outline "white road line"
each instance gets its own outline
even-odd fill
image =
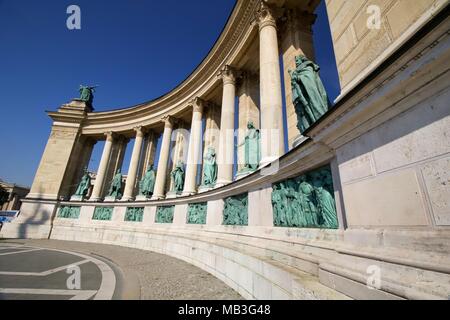
[[[74,296],[69,300],[88,300],[98,292],[94,290],[70,290],[48,289],[30,289],[22,288],[24,289],[12,288],[0,288],[0,293],[7,294],[19,294],[42,295],[59,295]]]
[[[85,255],[80,253],[62,250],[49,248],[42,248],[42,250],[47,250],[64,253],[77,256],[89,261],[93,263],[98,267],[101,272],[102,276],[101,285],[94,298],[94,300],[111,300],[113,297],[116,285],[116,278],[113,270],[104,262],[91,256]]]
[[[78,266],[91,262],[90,260],[83,260],[78,262],[56,268],[42,272],[8,272],[0,271],[0,275],[17,276],[32,276],[41,277],[50,275],[67,269],[72,266]]]
[[[22,245],[18,245],[20,246],[0,246],[0,250],[4,250],[18,248],[24,248],[24,246]]]
[[[32,252],[37,251],[41,251],[44,249],[36,248],[35,249],[23,250],[12,252],[4,253],[0,253],[0,256],[3,256],[16,254]]]
[[[80,291],[80,295],[74,297],[73,299],[87,299],[91,298],[94,293],[95,295],[94,300],[111,300],[113,297],[116,285],[116,278],[114,272],[109,265],[102,261],[91,256],[85,255],[80,253],[50,248],[29,247],[34,249],[16,253],[37,251],[41,250],[45,250],[59,252],[80,257],[85,259],[77,263],[83,264],[87,262],[92,262],[98,267],[102,274],[101,283],[99,290],[94,292],[92,295],[88,296],[89,291]],[[77,290],[54,290],[52,291],[61,292],[70,292],[73,294]],[[35,292],[40,292],[33,289],[0,289],[0,293],[2,293],[2,290],[35,290]],[[68,268],[65,266],[54,269],[46,271],[44,271],[48,273],[58,269]],[[43,291],[48,292],[52,290],[49,290],[42,289]],[[77,264],[72,264],[68,266],[76,265]],[[4,272],[0,273],[0,274],[4,274]],[[42,293],[47,294],[49,293]]]

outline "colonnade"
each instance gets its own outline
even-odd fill
[[[260,66],[259,71],[259,111],[261,139],[261,166],[265,166],[283,155],[285,151],[284,140],[282,93],[280,59],[276,21],[272,8],[262,1],[255,20],[259,27]],[[218,75],[223,85],[219,135],[217,149],[217,160],[218,170],[216,188],[233,182],[233,169],[236,149],[235,140],[235,107],[238,90],[238,84],[243,77],[244,70],[238,70],[230,65],[224,65]],[[205,110],[208,103],[203,97],[199,96],[193,98],[189,103],[192,113],[191,126],[185,171],[185,177],[183,195],[188,196],[198,193],[198,187],[197,179],[202,147],[206,150],[210,145],[203,143],[202,134],[203,127],[202,122],[205,117]],[[164,126],[153,195],[152,199],[157,200],[166,198],[169,173],[169,161],[174,124],[178,121],[173,115],[166,115],[161,120]],[[123,193],[122,201],[130,201],[135,200],[139,173],[142,173],[142,163],[147,156],[143,151],[144,138],[150,128],[140,127],[134,128],[135,140]],[[112,157],[113,145],[119,133],[106,132],[106,140],[90,200],[91,201],[101,201],[107,181],[109,164]]]

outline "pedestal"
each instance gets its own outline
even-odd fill
[[[75,195],[71,197],[70,200],[72,202],[81,202],[85,200],[84,196],[79,196]]]
[[[139,202],[146,201],[150,201],[151,199],[151,197],[148,197],[144,195],[139,195],[136,197],[136,201]]]
[[[301,135],[300,135],[296,137],[293,142],[293,148],[295,148],[299,146],[305,141],[309,138]]]
[[[236,180],[239,180],[244,178],[257,171],[257,168],[256,170],[248,169],[244,169],[242,170],[236,174]]]
[[[173,199],[178,197],[182,195],[182,193],[181,192],[171,191],[168,193],[167,194],[166,199]]]
[[[109,197],[105,197],[104,202],[116,202],[120,200],[115,197],[107,196]]]
[[[216,187],[214,186],[200,186],[199,189],[198,193],[204,193],[212,190]]]

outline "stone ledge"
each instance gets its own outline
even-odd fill
[[[84,226],[71,223],[57,223],[54,227],[52,238],[56,239],[106,243],[133,247],[160,252],[178,257],[182,256],[190,262],[216,275],[221,274],[223,278],[234,272],[226,269],[227,262],[230,268],[239,269],[236,274],[252,272],[259,281],[268,281],[276,294],[281,297],[288,293],[290,298],[297,298],[293,289],[303,285],[301,298],[306,299],[309,291],[313,297],[314,290],[318,290],[317,296],[326,299],[330,292],[321,296],[322,289],[334,281],[340,285],[334,289],[354,298],[370,297],[375,294],[365,286],[367,265],[382,264],[384,274],[382,290],[378,293],[384,297],[419,299],[441,299],[450,288],[449,275],[389,262],[386,258],[381,261],[337,252],[331,249],[316,247],[311,241],[305,244],[292,243],[289,239],[280,240],[243,236],[239,234],[240,228],[234,228],[234,234],[230,233],[204,230],[197,228],[188,228],[160,226],[144,228],[125,226]],[[261,298],[261,296],[250,294],[249,284],[237,277],[232,277],[233,285],[226,282],[245,297]],[[422,276],[426,280],[419,282],[413,278]],[[292,282],[299,277],[300,285]],[[314,289],[312,283],[317,283],[318,289]],[[268,295],[263,295],[262,298],[271,299]],[[320,276],[327,272],[329,277]],[[360,265],[354,270],[357,261]],[[311,282],[305,287],[306,280]],[[358,252],[362,252],[364,248],[360,248]],[[439,290],[432,289],[435,285]],[[270,288],[267,282],[265,288]]]

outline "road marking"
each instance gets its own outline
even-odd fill
[[[18,294],[41,295],[59,295],[74,296],[69,300],[88,300],[98,292],[94,290],[70,290],[48,289],[32,289],[4,288],[0,288],[0,293],[7,294]]]
[[[84,260],[64,266],[41,272],[8,272],[0,271],[0,275],[17,276],[34,276],[38,277],[47,276],[67,269],[73,266],[78,266],[91,262],[90,260]]]
[[[24,253],[32,252],[37,251],[41,251],[44,249],[37,248],[33,248],[35,249],[23,250],[12,252],[4,253],[0,253],[0,256],[10,255]]]
[[[77,256],[89,261],[93,263],[98,267],[101,272],[102,276],[101,285],[94,298],[94,300],[111,300],[113,297],[116,285],[116,278],[113,270],[104,262],[91,256],[87,256],[87,255],[75,252],[68,251],[56,249],[46,248],[40,248],[43,250],[47,250],[64,253]]]
[[[0,289],[0,293],[22,293],[18,291],[28,291],[24,293],[34,291],[28,294],[44,294],[65,295],[79,293],[71,299],[89,299],[94,295],[94,300],[112,300],[116,286],[116,278],[114,272],[109,265],[102,261],[91,256],[85,255],[80,253],[50,248],[39,248],[30,246],[31,250],[9,253],[0,254],[1,255],[14,254],[45,250],[63,253],[80,257],[85,260],[69,265],[69,267],[89,262],[94,263],[100,271],[102,276],[99,291],[66,290],[26,289]],[[49,274],[60,271],[68,267],[68,266],[63,266],[43,272]],[[41,273],[33,273],[22,273],[19,275],[29,275],[31,276],[36,275],[40,276]],[[1,272],[0,274],[9,274],[6,272]]]
[[[0,246],[0,250],[4,250],[18,248],[26,248],[22,245],[17,245],[19,246]]]

